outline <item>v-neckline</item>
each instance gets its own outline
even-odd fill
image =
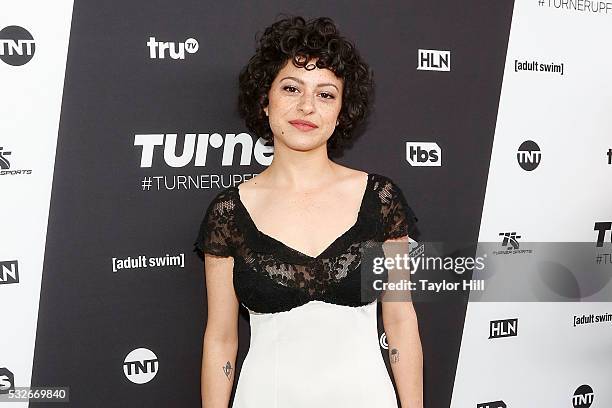
[[[266,237],[279,245],[310,260],[317,260],[327,253],[336,243],[354,229],[360,222],[368,195],[372,178],[372,173],[367,173],[367,177],[365,189],[363,193],[355,222],[346,230],[338,236],[317,255],[313,256],[305,253],[286,244],[280,240],[269,235],[263,232],[258,228],[245,205],[244,204],[240,196],[239,186],[234,186],[237,197],[237,202],[243,211],[245,217],[252,228],[260,235]]]

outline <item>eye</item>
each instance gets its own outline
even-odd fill
[[[329,93],[324,92],[320,94],[322,95],[326,95],[328,96],[323,98],[325,99],[335,99],[335,96]]]
[[[298,89],[293,86],[289,85],[282,87],[283,90],[287,90],[292,93],[294,92],[291,90],[296,90]]]

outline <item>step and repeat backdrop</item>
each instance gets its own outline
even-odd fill
[[[471,277],[497,291],[487,298],[478,285],[445,294],[444,301],[415,302],[424,354],[425,403],[428,408],[603,407],[612,406],[612,284],[610,280],[612,265],[612,54],[606,51],[612,32],[612,2],[583,0],[355,1],[104,1],[2,1],[0,11],[0,200],[3,233],[0,242],[0,306],[4,312],[0,340],[0,399],[29,387],[56,387],[56,398],[67,388],[67,407],[199,407],[202,339],[206,321],[206,295],[203,264],[192,249],[207,204],[220,190],[255,176],[269,165],[275,151],[247,129],[237,113],[238,74],[255,50],[255,35],[284,14],[311,18],[328,15],[357,47],[374,72],[377,92],[372,114],[352,148],[333,160],[348,166],[389,176],[400,185],[419,220],[415,245],[449,241],[474,244],[474,255],[484,252],[490,262]],[[537,256],[563,247],[567,259],[575,248],[588,259],[560,271]],[[241,310],[237,376],[249,346],[248,312]],[[387,343],[378,308],[381,355],[388,366]],[[12,406],[58,406],[22,398]]]

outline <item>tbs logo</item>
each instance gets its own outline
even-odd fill
[[[155,37],[150,37],[148,42],[146,43],[149,49],[149,57],[152,59],[166,59],[166,51],[168,51],[168,56],[174,60],[178,59],[185,60],[185,52],[192,54],[196,53],[199,48],[199,44],[197,40],[193,38],[189,38],[183,42],[177,44],[173,42],[162,42],[156,41]]]
[[[406,142],[406,159],[410,164],[412,166],[436,166],[441,167],[441,149],[436,142]]]

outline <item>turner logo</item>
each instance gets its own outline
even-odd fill
[[[477,408],[507,408],[507,406],[505,402],[501,401],[494,401],[496,402],[491,402],[481,403],[477,404]]]
[[[444,50],[418,49],[418,59],[417,70],[438,71],[451,71],[450,60],[450,51]]]
[[[594,393],[592,388],[588,385],[584,384],[577,388],[572,398],[573,408],[588,408],[592,405],[594,398]]]
[[[441,149],[436,142],[406,142],[406,160],[413,166],[441,166]]]
[[[174,60],[178,59],[185,60],[185,52],[192,54],[196,53],[199,48],[199,44],[197,40],[193,38],[189,38],[183,42],[177,44],[173,42],[164,42],[156,41],[155,37],[150,37],[148,42],[146,43],[149,49],[149,57],[152,59],[166,59],[166,51],[168,51],[168,56]]]
[[[489,339],[498,338],[517,336],[518,334],[518,317],[513,319],[497,320],[490,321],[490,332]]]
[[[18,283],[19,281],[18,264],[18,260],[12,261],[0,261],[0,284],[5,284]]]
[[[541,161],[542,154],[538,145],[533,141],[529,140],[525,141],[519,146],[517,154],[517,159],[519,164],[522,169],[527,171],[531,171],[538,167]]]
[[[132,382],[138,384],[143,384],[152,380],[158,372],[158,360],[156,355],[150,350],[146,348],[138,348],[128,353],[124,360],[123,369],[125,376]]]
[[[244,133],[237,134],[228,133],[224,137],[217,133],[207,134],[198,134],[192,133],[185,135],[181,146],[177,146],[177,134],[136,134],[134,138],[134,146],[142,146],[140,167],[145,168],[152,167],[156,151],[163,149],[163,159],[166,165],[175,168],[185,167],[195,158],[194,166],[205,166],[208,148],[218,149],[223,147],[222,166],[233,166],[236,147],[240,145],[240,165],[245,166],[251,165],[253,154],[257,163],[268,166],[272,160],[273,146],[267,146],[260,137],[254,145],[251,135]],[[180,148],[181,153],[177,155],[176,148]]]
[[[594,231],[598,231],[596,247],[603,247],[606,235],[606,232],[612,230],[612,222],[595,222],[594,227]],[[610,235],[610,241],[612,244],[612,234],[607,234]]]
[[[8,26],[0,30],[0,59],[8,65],[19,66],[26,64],[33,58],[35,50],[35,44],[32,35],[25,29],[19,26]]]
[[[14,390],[14,377],[13,373],[8,370],[8,369],[4,367],[0,367],[0,394],[8,394],[12,390]]]

